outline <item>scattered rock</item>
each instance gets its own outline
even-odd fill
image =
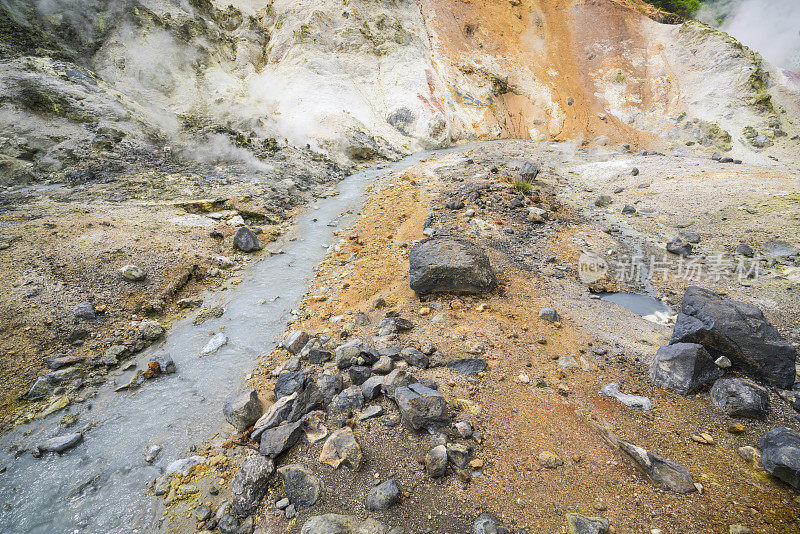
[[[312,506],[317,502],[324,488],[322,480],[305,467],[299,464],[292,464],[281,467],[277,470],[283,481],[286,495],[290,502],[298,506]],[[303,528],[302,532],[307,532],[311,534],[326,532],[325,530],[307,530],[308,522]]]
[[[425,457],[425,465],[428,475],[432,477],[437,478],[445,475],[447,471],[447,450],[445,445],[439,445],[430,450]]]
[[[715,382],[710,391],[711,399],[715,406],[730,416],[735,417],[742,417],[754,419],[764,419],[769,411],[769,395],[766,389],[747,379],[734,378],[732,379],[720,379]]]
[[[145,319],[140,322],[138,330],[140,338],[147,341],[154,341],[160,338],[164,333],[164,329],[160,323],[156,321],[148,319]]]
[[[303,435],[302,421],[290,423],[285,423],[276,427],[266,429],[261,432],[259,452],[263,455],[273,458],[292,447],[299,439]]]
[[[636,395],[626,394],[619,391],[619,387],[617,383],[609,383],[602,388],[601,392],[616,399],[624,405],[645,411],[649,411],[652,407],[652,401],[647,397]]]
[[[622,450],[639,463],[654,482],[663,487],[677,493],[683,494],[697,491],[692,475],[683,465],[650,452],[645,449],[621,440],[619,444]]]
[[[372,372],[379,375],[387,375],[392,371],[394,367],[394,363],[392,359],[387,356],[383,356],[372,366]]]
[[[379,405],[371,405],[364,410],[359,417],[359,420],[364,421],[376,417],[383,415],[383,408]]]
[[[463,359],[453,360],[446,363],[446,366],[453,371],[458,373],[464,376],[468,376],[476,374],[485,370],[487,366],[486,361],[480,358],[465,358]]]
[[[360,470],[363,465],[364,459],[361,449],[354,436],[352,429],[348,425],[333,432],[324,444],[319,458],[320,462],[330,465],[336,469],[343,464],[354,471]]]
[[[96,317],[96,312],[93,304],[87,301],[78,304],[74,306],[73,310],[73,314],[76,319],[94,320]]]
[[[402,369],[394,369],[390,374],[386,376],[383,382],[382,389],[385,396],[391,399],[395,399],[395,394],[397,389],[417,382],[416,378]]]
[[[51,438],[37,445],[37,449],[41,453],[51,452],[60,453],[64,452],[80,444],[83,440],[83,436],[80,432]]]
[[[532,206],[527,208],[528,212],[526,217],[527,221],[535,223],[544,223],[548,218],[548,214],[547,210],[538,207]]]
[[[455,424],[456,430],[461,438],[466,439],[472,437],[473,431],[472,424],[468,421],[460,421]]]
[[[735,251],[736,254],[741,255],[747,257],[753,257],[754,253],[753,249],[748,245],[744,243],[740,243],[740,244],[736,246]]]
[[[721,377],[724,373],[715,363],[711,356],[702,345],[694,343],[674,343],[659,348],[650,365],[649,374],[651,380],[658,386],[665,387],[685,396],[693,392],[703,385]]]
[[[262,415],[262,411],[256,391],[252,388],[248,388],[242,392],[228,399],[223,408],[223,413],[226,420],[240,432],[245,430],[257,422]]]
[[[730,360],[730,359],[725,356],[720,356],[720,357],[716,359],[714,363],[720,368],[722,369],[726,369],[730,368],[732,364]]]
[[[462,468],[466,466],[469,463],[471,451],[470,447],[459,443],[447,443],[446,448],[448,461],[457,467]]]
[[[254,513],[268,488],[269,480],[275,472],[275,467],[272,460],[261,456],[252,456],[245,461],[231,480],[231,490],[233,494],[231,509],[238,517],[245,517]]]
[[[249,228],[242,226],[237,229],[234,235],[233,242],[235,248],[243,252],[250,252],[262,249],[262,245],[257,235]]]
[[[793,347],[782,338],[775,327],[767,321],[763,314],[756,306],[724,298],[708,290],[692,286],[686,289],[670,343],[701,343],[713,357],[726,356],[732,363],[732,369],[758,381],[785,389],[790,389],[795,380],[795,363],[798,355]]]
[[[296,330],[289,333],[281,345],[293,354],[299,354],[309,341],[309,333],[302,331]]]
[[[412,347],[408,347],[401,350],[400,357],[410,365],[419,368],[424,369],[428,367],[430,362],[428,356],[422,352]]]
[[[762,247],[765,253],[776,258],[787,258],[800,256],[800,249],[797,247],[787,242],[778,240],[772,240],[764,243]]]
[[[510,529],[503,524],[497,517],[489,513],[484,513],[477,518],[473,524],[472,534],[511,534]]]
[[[154,444],[148,448],[145,452],[144,458],[146,463],[151,464],[156,458],[160,454],[162,447]]]
[[[448,236],[437,236],[422,240],[412,247],[409,257],[410,265],[410,285],[412,290],[422,294],[438,292],[480,293],[492,291],[496,285],[496,280],[487,256],[481,248],[466,239]]]
[[[531,182],[535,180],[540,172],[540,168],[538,164],[533,161],[528,160],[523,162],[520,168],[519,173],[519,178],[524,181]]]
[[[388,534],[389,532],[386,527],[374,519],[368,518],[363,521],[354,516],[349,516],[334,514],[325,514],[327,515],[315,516],[308,519],[301,529],[301,534]]]
[[[554,469],[564,464],[563,459],[557,455],[551,452],[547,451],[542,451],[538,456],[538,460],[541,465],[546,468],[550,469]]]
[[[399,487],[394,479],[390,479],[373,488],[369,491],[365,501],[366,510],[385,510],[394,505],[399,503],[401,499],[401,495]]]
[[[135,265],[126,265],[120,269],[120,274],[123,279],[130,281],[137,282],[142,281],[146,278],[146,274],[144,270],[139,267]]]
[[[361,390],[366,400],[372,400],[380,396],[384,385],[385,378],[381,376],[372,376],[361,384]]]
[[[301,371],[296,372],[283,372],[278,375],[274,388],[274,392],[277,399],[281,399],[281,398],[302,390],[307,380],[307,373]]]
[[[343,413],[360,409],[363,405],[365,401],[364,395],[359,386],[354,385],[349,387],[334,397],[329,406],[328,409],[329,414],[333,415]]]
[[[622,211],[621,209],[622,214],[629,215],[635,214],[637,211],[635,207],[631,205],[627,204],[623,206]]]
[[[539,311],[538,317],[542,319],[549,322],[558,322],[561,320],[560,316],[556,310],[552,308],[544,308]]]
[[[678,255],[683,256],[688,256],[693,252],[693,247],[690,243],[686,243],[677,236],[667,243],[666,248],[667,252]]]
[[[761,452],[761,463],[766,471],[795,488],[800,490],[800,434],[790,429],[783,427],[776,427],[764,434],[760,440]]]
[[[414,429],[427,428],[432,428],[446,421],[446,402],[442,394],[437,391],[418,384],[410,384],[409,386],[397,388],[394,394],[394,398],[400,410],[402,416]]]
[[[594,201],[594,205],[598,207],[606,207],[613,203],[613,199],[611,196],[607,195],[601,195]]]

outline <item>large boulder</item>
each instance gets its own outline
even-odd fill
[[[710,391],[711,399],[715,406],[730,416],[757,419],[764,419],[769,411],[769,397],[767,389],[749,380],[735,378],[733,379],[720,379],[715,382]]]
[[[409,257],[410,265],[410,288],[420,294],[440,292],[481,293],[490,291],[496,287],[496,280],[487,256],[481,248],[466,239],[450,236],[436,236],[422,240],[412,247]]]
[[[245,430],[259,420],[262,414],[256,390],[249,388],[244,391],[228,399],[223,408],[223,414],[226,420],[239,431]]]
[[[724,298],[711,291],[692,286],[686,289],[670,343],[697,343],[703,345],[713,357],[727,356],[732,364],[732,369],[758,381],[785,389],[790,389],[795,380],[795,363],[797,356],[795,349],[783,339],[775,327],[767,321],[762,312],[756,306]]]
[[[724,373],[715,363],[711,356],[702,345],[694,343],[676,343],[659,348],[650,365],[649,372],[650,378],[656,385],[671,389],[684,396],[688,395],[703,385],[721,377]]]
[[[311,506],[315,504],[319,498],[324,488],[322,480],[318,477],[310,470],[304,466],[299,464],[290,464],[279,468],[278,473],[282,478],[286,495],[291,503],[298,506]],[[316,534],[317,531],[310,531]],[[304,527],[303,532],[306,531]]]
[[[761,447],[761,463],[766,471],[795,488],[800,489],[800,434],[790,429],[783,427],[775,427],[762,436],[760,443]]]
[[[400,410],[402,416],[414,429],[431,428],[442,425],[447,420],[447,405],[445,399],[441,393],[417,383],[397,388],[394,394],[394,398]]]
[[[274,458],[295,445],[303,434],[302,421],[298,421],[291,423],[287,423],[271,428],[264,430],[261,434],[259,451],[262,455]]]
[[[270,478],[275,472],[275,467],[272,460],[261,456],[254,456],[247,459],[231,480],[231,490],[233,494],[232,509],[235,514],[240,517],[245,517],[254,513],[267,490]]]
[[[237,229],[234,235],[233,242],[235,248],[244,252],[250,252],[262,249],[262,244],[254,231],[246,227],[242,226]]]

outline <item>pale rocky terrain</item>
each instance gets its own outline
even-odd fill
[[[66,430],[57,443],[14,445],[13,455],[78,454],[92,435],[88,409],[109,376],[117,387],[121,369],[137,372],[118,394],[145,395],[152,380],[172,380],[164,359],[149,357],[177,319],[196,317],[196,326],[226,310],[202,304],[211,291],[226,291],[253,276],[251,265],[290,247],[295,218],[353,172],[422,151],[461,146],[381,176],[364,193],[366,202],[353,227],[340,228],[279,346],[264,346],[254,370],[243,369],[245,395],[228,403],[218,434],[199,439],[181,466],[151,450],[146,461],[163,471],[149,486],[160,519],[143,531],[247,533],[674,532],[799,532],[797,480],[772,468],[762,437],[772,428],[800,429],[797,375],[776,385],[719,362],[708,373],[759,380],[768,408],[756,418],[734,417],[718,408],[708,379],[686,397],[652,377],[658,348],[669,345],[687,287],[698,286],[761,310],[790,350],[800,347],[800,75],[771,65],[728,35],[695,21],[684,22],[635,0],[385,1],[282,0],[93,2],[7,2],[0,5],[0,279],[7,290],[0,297],[0,413],[3,430],[55,416]],[[484,253],[497,283],[476,291],[414,292],[412,250],[430,235],[463,237]],[[423,399],[443,399],[444,412],[417,426],[400,398],[411,381],[424,383]],[[608,293],[647,295],[661,310],[647,319],[605,299]],[[640,464],[630,443],[680,465],[671,479]],[[637,254],[655,262],[643,278],[617,276],[621,265]],[[612,269],[608,277],[586,281],[586,257]],[[611,384],[638,398],[629,406],[600,391]],[[446,363],[466,358],[481,370],[465,375]],[[296,417],[274,411],[296,391]],[[257,420],[266,411],[274,416],[263,438]],[[364,400],[362,382],[368,374],[378,389]],[[352,340],[361,340],[351,362],[341,363]],[[800,436],[790,451],[800,463]]]

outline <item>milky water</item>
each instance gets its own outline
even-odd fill
[[[15,459],[9,447],[31,450],[44,439],[70,432],[58,426],[63,411],[43,420],[24,425],[0,437],[0,465],[7,469],[0,477],[0,533],[143,532],[154,530],[156,519],[153,498],[145,494],[146,486],[172,461],[187,456],[192,445],[212,436],[223,424],[222,406],[226,397],[244,386],[244,379],[259,357],[273,349],[309,285],[314,267],[323,259],[327,246],[334,242],[333,230],[352,222],[366,186],[379,176],[415,164],[424,158],[468,148],[458,147],[414,155],[381,169],[369,169],[348,177],[339,186],[340,195],[315,202],[306,213],[298,218],[296,228],[281,242],[284,253],[262,258],[242,272],[242,282],[229,291],[204,293],[205,305],[223,304],[226,314],[194,327],[193,314],[171,326],[164,343],[150,348],[135,360],[142,369],[155,349],[164,347],[177,365],[177,373],[148,381],[134,394],[113,391],[113,385],[103,386],[96,397],[69,409],[80,417],[75,429],[96,421],[95,426],[86,432],[84,442],[62,455],[48,454],[37,460],[28,451]],[[230,341],[212,356],[198,357],[199,350],[222,326]],[[154,443],[164,448],[152,466],[143,460],[144,451]],[[126,383],[133,371],[118,375],[117,384]]]
[[[667,324],[674,313],[671,308],[661,301],[647,294],[620,292],[613,293],[605,293],[600,296],[601,300],[612,302],[652,322],[663,324]]]

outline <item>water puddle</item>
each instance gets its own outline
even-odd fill
[[[600,295],[600,299],[604,301],[612,302],[638,315],[651,322],[662,324],[669,324],[673,321],[674,312],[670,307],[661,301],[649,295],[644,294],[621,292],[614,293],[604,293]]]
[[[311,203],[306,213],[298,218],[296,226],[282,241],[283,252],[256,261],[243,274],[241,284],[223,292],[205,292],[205,306],[220,304],[225,308],[224,316],[193,326],[194,313],[172,325],[164,343],[139,354],[135,361],[142,369],[155,349],[165,348],[175,361],[178,373],[151,380],[135,393],[114,393],[112,384],[101,387],[96,397],[69,409],[80,418],[75,429],[94,422],[83,443],[63,455],[47,454],[37,460],[28,451],[15,458],[9,447],[31,450],[44,439],[71,432],[60,427],[59,420],[65,411],[19,427],[0,437],[0,465],[6,468],[0,489],[0,531],[20,534],[59,533],[141,532],[156,530],[155,503],[144,491],[149,481],[158,476],[171,461],[190,455],[190,446],[212,436],[223,424],[222,407],[225,398],[243,386],[245,374],[252,369],[259,356],[272,350],[307,289],[315,266],[323,259],[327,247],[338,239],[332,234],[336,227],[343,228],[352,222],[363,199],[362,192],[376,177],[414,165],[424,158],[470,149],[470,145],[417,154],[392,164],[356,173],[339,183],[339,195]],[[214,333],[225,332],[229,342],[212,354],[201,358],[197,355]],[[155,443],[164,448],[152,466],[145,463],[144,452]],[[116,373],[118,385],[126,383],[133,371]]]

